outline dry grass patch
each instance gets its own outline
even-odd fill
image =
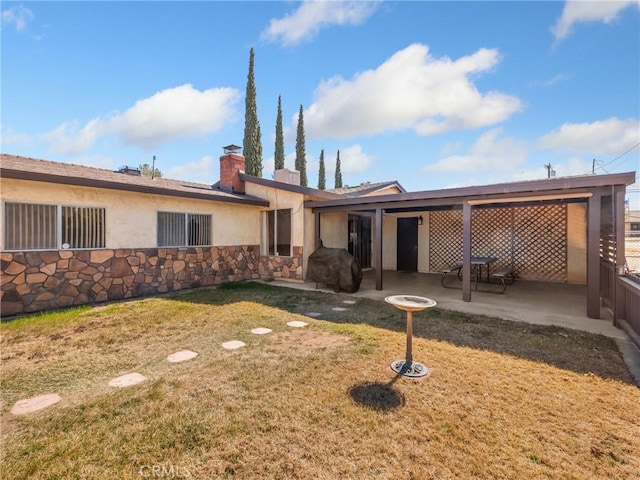
[[[415,315],[414,357],[433,369],[432,375],[419,383],[393,376],[387,366],[404,352],[404,315],[385,303],[361,299],[345,313],[330,310],[346,297],[245,283],[218,289],[26,318],[2,326],[1,424],[2,428],[2,478],[145,478],[155,472],[176,478],[392,479],[501,478],[632,479],[640,469],[640,395],[613,342],[603,337],[551,327],[540,327],[434,309]],[[47,410],[15,418],[8,411],[18,399],[56,391],[64,400]],[[109,379],[136,370],[150,379],[134,387],[116,389],[106,386]],[[200,353],[193,361],[174,364],[165,361],[168,354],[183,348]],[[223,350],[220,343],[240,339],[248,345],[236,351]],[[286,327],[290,320],[303,320],[310,325],[301,330]],[[307,311],[323,312],[322,321],[300,316]],[[249,333],[258,326],[274,330],[269,336]]]

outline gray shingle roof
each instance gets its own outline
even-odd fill
[[[42,160],[7,154],[0,154],[0,177],[9,178],[102,188],[201,199],[230,203],[237,203],[251,205],[268,206],[268,201],[252,196],[226,192],[214,188],[210,185],[163,178],[152,178],[148,176],[134,176],[109,170],[72,164]]]

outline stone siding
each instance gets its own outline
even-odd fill
[[[247,246],[164,248],[140,249],[65,250],[24,252],[4,252],[0,254],[1,264],[0,314],[4,317],[18,314],[105,301],[123,299],[179,290],[268,277],[302,280],[302,247],[293,247],[293,257],[261,256],[258,244]]]

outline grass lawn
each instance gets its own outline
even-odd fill
[[[387,366],[405,353],[405,314],[383,302],[357,298],[354,306],[341,302],[352,297],[245,283],[180,294],[26,317],[1,325],[1,478],[117,478],[443,479],[637,479],[640,471],[640,395],[613,341],[598,335],[431,309],[414,315],[414,358],[434,369],[422,382],[395,377]],[[58,393],[63,400],[48,409],[17,417],[9,412],[16,401],[44,393]],[[109,388],[108,380],[135,371],[149,378],[135,387]],[[168,363],[165,356],[182,348],[199,352],[197,358],[181,363]],[[247,347],[231,351],[220,347],[227,340],[242,340]],[[288,327],[290,320],[302,320],[310,324],[302,330]],[[254,335],[249,331],[259,326],[274,330],[268,335]],[[304,312],[322,312],[321,320],[305,316]],[[349,309],[341,313],[330,309],[337,305]]]

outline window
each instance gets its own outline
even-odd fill
[[[159,247],[196,246],[206,246],[211,245],[211,215],[201,214],[193,214],[170,212],[158,212],[157,223],[158,228],[157,241]]]
[[[291,256],[291,225],[292,209],[283,209],[281,210],[274,210],[266,212],[266,224],[268,248],[267,255]]]
[[[105,248],[105,208],[16,203],[5,202],[4,229],[5,233],[4,246],[5,250],[36,250],[70,248],[78,249],[99,248]]]
[[[74,249],[91,248],[105,248],[105,208],[100,208],[62,206],[62,244]]]

